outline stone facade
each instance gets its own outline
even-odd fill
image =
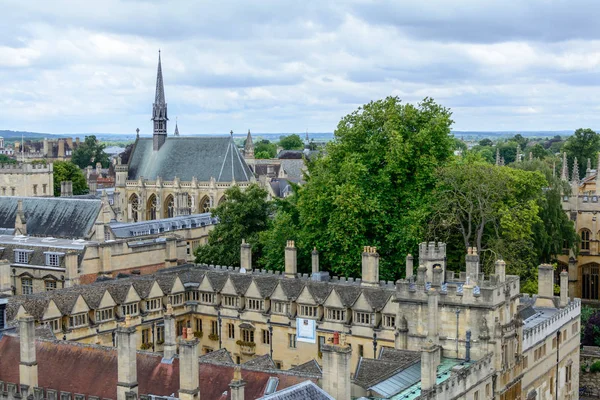
[[[54,195],[53,164],[23,162],[16,164],[12,164],[0,165],[0,196],[27,196],[29,197],[42,196],[46,197]]]

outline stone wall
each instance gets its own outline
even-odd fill
[[[600,347],[594,346],[584,346],[580,353],[580,358],[581,370],[579,380],[580,378],[580,388],[586,388],[592,392],[600,395],[600,372],[591,373],[588,368],[594,363],[600,361]]]

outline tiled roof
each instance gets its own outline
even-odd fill
[[[140,178],[154,180],[158,177],[166,181],[172,181],[176,177],[183,181],[192,181],[193,177],[200,181],[206,182],[213,178],[218,182],[230,182],[234,180],[238,182],[245,182],[250,181],[253,175],[231,137],[177,137],[169,136],[159,151],[154,151],[152,138],[141,138],[137,140],[128,165],[128,179],[135,180]]]
[[[254,276],[254,281],[261,294],[262,298],[269,298],[277,286],[278,281],[268,276]]]
[[[240,295],[244,295],[246,292],[252,281],[252,276],[244,274],[231,274],[230,277],[237,294]]]
[[[259,400],[336,400],[313,382],[309,381],[306,381],[260,398]]]
[[[286,296],[293,302],[301,293],[304,287],[304,282],[300,280],[294,279],[283,279],[279,281],[282,289]]]
[[[391,295],[392,294],[386,291],[379,289],[362,289],[366,299],[373,309],[380,311],[384,307],[388,300]]]
[[[14,228],[17,209],[18,200],[23,200],[23,208],[27,223],[27,234],[35,236],[42,236],[62,238],[88,238],[101,208],[101,200],[95,200],[70,198],[14,197],[0,197],[0,228]]]
[[[295,371],[312,375],[318,376],[322,376],[322,370],[319,364],[314,359],[302,364],[298,365],[290,369],[290,371]]]
[[[354,378],[354,382],[365,389],[388,378],[398,372],[420,361],[421,356],[419,351],[397,350],[392,348],[384,347],[380,350],[379,359],[371,359],[362,357],[359,361]]]
[[[275,370],[276,366],[274,362],[271,357],[267,354],[260,356],[256,356],[242,365],[250,367],[260,368],[266,370]]]
[[[320,304],[324,303],[333,287],[329,283],[319,282],[307,281],[306,284],[310,293],[316,302]]]

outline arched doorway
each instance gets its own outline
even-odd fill
[[[172,195],[168,195],[165,201],[164,206],[164,211],[163,218],[170,218],[174,217],[175,212],[174,211],[175,205],[174,198]]]
[[[130,215],[132,220],[137,223],[139,219],[139,198],[136,194],[132,194],[129,199],[129,202],[131,213]]]
[[[157,209],[158,207],[156,195],[152,194],[148,199],[147,203],[146,214],[146,220],[153,220],[157,219]]]

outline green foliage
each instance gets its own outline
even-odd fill
[[[593,130],[588,128],[584,129],[581,128],[576,130],[574,134],[568,138],[563,147],[563,151],[567,153],[568,165],[572,168],[575,158],[577,158],[579,165],[579,177],[582,178],[586,175],[586,163],[588,158],[591,159],[592,164],[592,168],[596,168],[597,158],[597,154],[600,149],[600,136]]]
[[[143,350],[147,350],[152,349],[152,343],[143,343],[140,345],[140,349]]]
[[[538,143],[527,149],[529,153],[530,152],[531,152],[533,157],[539,159],[543,159],[550,154],[548,154],[548,153],[540,143]]]
[[[219,339],[219,335],[217,334],[212,333],[208,335],[209,340],[214,341],[218,341]]]
[[[9,157],[8,156],[4,154],[0,154],[0,164],[16,164],[17,162],[17,160]]]
[[[202,263],[232,266],[240,266],[240,245],[243,239],[252,246],[256,260],[260,255],[259,234],[267,228],[268,220],[273,205],[267,201],[267,191],[256,184],[252,184],[243,191],[237,186],[233,186],[225,192],[226,199],[212,211],[213,216],[218,217],[220,222],[209,234],[207,244],[198,247],[196,251],[196,263]]]
[[[482,147],[491,147],[493,146],[493,142],[491,139],[487,138],[480,140],[478,144]]]
[[[595,361],[590,367],[590,372],[594,373],[599,372],[600,372],[600,361]]]
[[[297,206],[299,211],[298,238],[299,257],[308,257],[314,245],[321,253],[320,261],[323,268],[341,275],[360,276],[360,252],[364,245],[376,246],[381,256],[380,275],[382,279],[395,279],[407,253],[415,251],[418,242],[422,239],[437,168],[447,162],[452,156],[454,140],[450,134],[451,112],[428,98],[416,105],[404,104],[395,96],[364,105],[342,119],[334,134],[336,139],[328,144],[324,156],[309,164],[306,184],[298,190]],[[278,225],[282,230],[287,217],[282,217]]]
[[[246,347],[250,347],[254,348],[256,345],[256,343],[254,342],[239,340],[237,340],[236,343],[237,345]]]
[[[73,189],[73,195],[78,195],[87,194],[89,191],[85,177],[77,165],[69,161],[57,161],[53,163],[54,185],[54,196],[60,196],[61,182],[64,181],[72,181]]]
[[[255,144],[255,158],[262,159],[274,158],[277,153],[277,146],[269,141],[267,140],[262,140]]]
[[[520,287],[521,293],[526,293],[531,295],[536,294],[537,294],[538,290],[538,283],[537,278],[534,279],[532,278],[522,281]]]
[[[304,145],[303,141],[302,140],[298,134],[294,134],[286,136],[281,136],[280,138],[279,145],[285,150],[296,150],[303,149]]]
[[[86,136],[84,142],[79,145],[72,155],[72,162],[82,169],[84,169],[88,166],[95,166],[97,162],[101,163],[103,168],[109,167],[109,157],[104,151],[106,145],[97,141],[94,135]]]
[[[454,148],[455,150],[459,150],[463,152],[466,152],[468,148],[466,143],[460,139],[456,138],[454,138]]]
[[[201,331],[194,331],[193,334],[195,338],[202,338],[203,336],[203,331],[199,330]]]
[[[517,134],[510,140],[517,143],[521,148],[521,150],[525,149],[529,141],[528,139],[524,137],[520,134]]]

